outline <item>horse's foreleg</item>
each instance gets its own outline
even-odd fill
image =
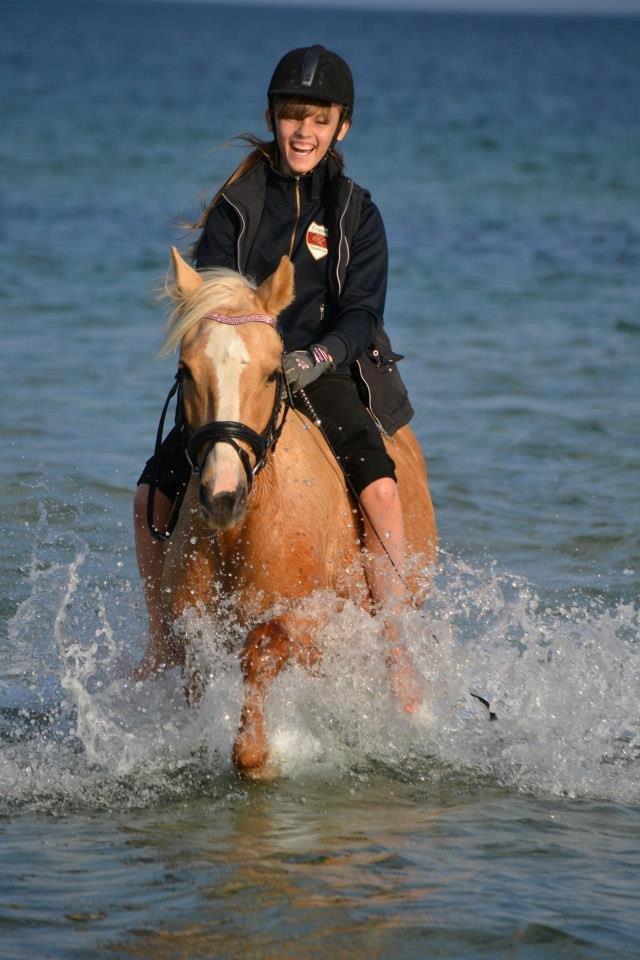
[[[233,751],[234,762],[242,772],[257,774],[265,766],[268,756],[268,747],[264,716],[264,705],[268,688],[289,659],[291,648],[289,634],[278,618],[253,628],[247,637],[242,655],[242,667],[245,684],[245,693],[240,724]]]
[[[195,529],[189,528],[180,538],[175,534],[175,542],[171,544],[164,570],[163,587],[168,639],[176,653],[176,663],[182,666],[185,696],[192,705],[198,704],[205,689],[204,679],[198,665],[197,649],[193,648],[188,625],[184,619],[185,611],[194,607],[210,611],[214,608],[216,594],[215,577],[217,556],[214,543],[207,537],[197,536]]]

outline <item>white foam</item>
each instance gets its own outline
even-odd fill
[[[392,699],[384,662],[384,648],[377,622],[349,604],[332,616],[322,639],[324,659],[311,673],[289,666],[274,684],[266,707],[272,753],[286,776],[330,776],[379,764],[406,777],[408,765],[423,777],[436,761],[491,778],[518,790],[638,802],[640,798],[640,727],[638,721],[638,608],[627,603],[609,607],[584,599],[553,609],[543,606],[532,587],[516,578],[447,558],[433,583],[432,594],[423,611],[405,616],[400,630],[426,681],[425,703],[416,715],[401,714]],[[200,668],[211,678],[199,709],[187,707],[178,670],[141,685],[127,679],[145,636],[140,586],[107,577],[85,545],[73,543],[67,563],[36,564],[30,575],[31,592],[10,624],[9,637],[24,675],[0,688],[3,733],[0,742],[0,803],[51,803],[135,805],[181,795],[227,777],[243,692],[237,655],[242,635],[229,608],[215,620],[194,610],[184,619]],[[487,708],[469,695],[473,689],[489,700],[499,719],[490,723]],[[327,595],[310,600],[326,607]]]

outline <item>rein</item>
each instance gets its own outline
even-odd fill
[[[181,388],[181,369],[175,373],[175,380],[169,391],[162,410],[157,430],[153,460],[153,470],[149,485],[146,516],[148,528],[154,540],[160,542],[168,540],[176,525],[179,512],[186,490],[186,486],[180,491],[174,503],[164,532],[159,530],[155,525],[153,517],[154,511],[155,494],[158,486],[158,458],[163,439],[165,418],[172,398]],[[182,404],[178,396],[175,421],[177,425],[182,414]]]

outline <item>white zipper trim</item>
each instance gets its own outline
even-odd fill
[[[290,241],[288,257],[292,260],[297,230],[299,225],[301,213],[300,186],[300,177],[296,175],[295,180],[296,212],[296,218]]]
[[[229,203],[239,216],[241,223],[241,229],[237,239],[236,251],[237,263],[237,268],[241,273],[240,254],[240,242],[246,228],[246,221],[240,209],[230,200],[226,194],[222,193],[221,196]]]
[[[381,423],[372,411],[371,402],[371,392],[368,384],[364,376],[360,365],[360,361],[356,359],[355,363],[358,367],[361,379],[367,389],[368,401],[366,408],[367,411],[380,430],[384,437],[390,440],[392,439],[388,433],[384,429]]]
[[[353,180],[349,180],[349,191],[344,208],[339,221],[339,245],[338,258],[336,268],[336,277],[338,292],[340,297],[342,286],[340,275],[340,268],[342,256],[342,247],[344,238],[343,231],[343,222],[353,191]],[[350,256],[350,249],[348,244],[345,239],[347,251],[347,258],[345,268],[348,264]]]

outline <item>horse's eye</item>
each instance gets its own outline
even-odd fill
[[[267,378],[267,383],[271,383],[275,381],[279,373],[279,370],[274,370]]]
[[[179,371],[180,371],[183,382],[190,381],[194,380],[192,374],[190,370],[186,365],[181,363],[179,366]]]

